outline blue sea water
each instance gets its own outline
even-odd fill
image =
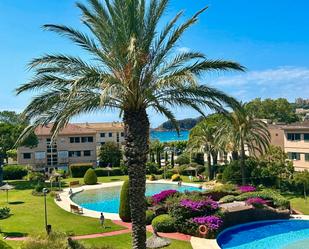
[[[85,208],[99,212],[118,213],[120,201],[120,194],[121,186],[117,186],[115,187],[110,187],[93,190],[88,190],[77,194],[72,197],[72,201]],[[151,184],[146,184],[146,196],[151,196],[164,190],[168,190],[172,189],[176,190],[180,192],[189,191],[202,191],[198,188],[184,185],[180,186],[172,184],[153,183]]]
[[[309,249],[309,221],[303,220],[277,220],[275,221],[267,221],[244,224],[244,225],[233,227],[224,231],[218,236],[217,241],[219,245],[222,249]]]
[[[181,130],[179,137],[176,131],[152,131],[150,132],[150,136],[151,140],[158,140],[161,142],[181,141],[187,141],[189,137],[189,131],[187,130],[183,130],[182,132]]]

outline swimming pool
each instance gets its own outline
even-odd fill
[[[217,239],[218,245],[223,249],[309,249],[309,221],[303,220],[273,220],[269,221],[255,222],[229,228],[220,233]]]
[[[111,187],[107,187],[98,189],[91,190],[87,190],[76,194],[71,197],[72,201],[76,203],[82,207],[92,210],[100,212],[114,213],[118,213],[119,209],[120,198],[120,194],[121,186],[115,186]],[[151,196],[164,190],[174,189],[180,192],[189,191],[202,191],[196,187],[182,185],[180,187],[176,184],[155,183],[151,183],[146,185],[146,196]]]

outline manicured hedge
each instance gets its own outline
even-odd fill
[[[85,174],[88,169],[93,168],[93,165],[91,164],[71,164],[70,167],[70,173],[72,177],[84,177]]]
[[[146,213],[146,224],[149,225],[150,225],[152,221],[155,217],[155,215],[154,211],[150,210],[147,210]]]
[[[108,170],[105,168],[96,168],[95,171],[97,175],[97,176],[101,177],[102,176],[109,176],[107,175],[114,176],[118,176],[123,175],[123,172],[119,167],[115,168],[117,167],[113,168],[111,169],[113,170]]]
[[[28,173],[28,171],[25,166],[15,165],[8,165],[3,168],[3,179],[6,180],[16,180],[23,179]]]
[[[174,225],[175,221],[174,218],[167,214],[163,214],[158,216],[153,219],[151,224],[152,224],[153,229],[158,232],[175,232],[175,228]]]
[[[94,169],[90,168],[86,171],[86,172],[84,176],[84,183],[87,185],[93,185],[97,184],[97,176]]]
[[[120,200],[119,215],[122,221],[126,222],[130,222],[131,220],[131,213],[129,199],[129,180],[126,180],[123,184],[121,190],[120,196]]]

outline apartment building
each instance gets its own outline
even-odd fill
[[[67,168],[69,164],[78,163],[91,163],[95,166],[97,162],[98,152],[101,145],[108,141],[112,141],[120,145],[124,143],[124,131],[122,123],[116,122],[112,123],[90,123],[68,124],[65,128],[61,130],[53,143],[51,141],[51,135],[52,123],[45,126],[39,126],[35,131],[35,133],[38,137],[39,142],[37,146],[33,148],[25,147],[18,147],[18,163],[24,165],[29,165],[38,170],[52,171],[55,168]]]
[[[293,160],[293,165],[294,163],[295,170],[309,170],[309,120],[304,122],[300,122],[282,126],[282,130],[284,131],[284,150],[288,155],[289,159]]]

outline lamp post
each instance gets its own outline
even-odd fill
[[[47,234],[49,234],[51,230],[51,226],[49,224],[48,226],[47,215],[47,207],[46,200],[46,196],[48,192],[48,189],[46,188],[43,189],[44,199],[44,203],[45,219],[45,227]]]

